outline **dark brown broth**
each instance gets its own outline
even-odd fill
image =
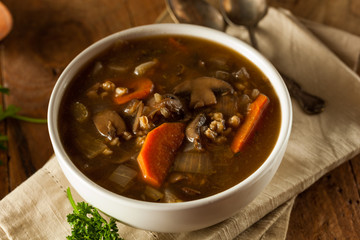
[[[241,55],[221,45],[200,39],[177,36],[173,38],[180,44],[180,48],[169,43],[169,36],[154,37],[117,43],[110,49],[94,59],[77,75],[68,87],[62,103],[59,118],[59,127],[64,148],[77,167],[92,180],[107,189],[128,197],[144,200],[144,189],[146,185],[142,179],[141,173],[137,175],[137,180],[124,190],[108,179],[110,175],[119,164],[113,162],[122,157],[127,151],[126,159],[132,159],[122,164],[138,170],[136,155],[140,149],[135,143],[135,137],[128,141],[122,141],[119,147],[112,147],[113,154],[109,156],[101,154],[92,159],[86,158],[75,142],[81,135],[85,133],[104,142],[104,137],[99,134],[92,121],[88,120],[82,123],[76,121],[72,113],[72,106],[76,101],[84,104],[89,111],[90,115],[103,109],[111,109],[117,111],[121,115],[127,104],[115,105],[111,98],[104,98],[100,101],[88,99],[86,92],[97,82],[103,82],[107,79],[119,78],[125,80],[135,79],[134,68],[140,64],[154,59],[158,59],[159,64],[144,74],[153,81],[155,86],[153,93],[165,94],[173,92],[173,88],[182,81],[203,76],[214,77],[217,70],[233,73],[244,67],[251,77],[247,89],[257,89],[270,98],[270,103],[263,115],[255,133],[242,151],[231,158],[226,158],[231,140],[235,130],[229,135],[227,142],[218,145],[206,140],[205,149],[210,152],[210,156],[217,156],[212,159],[215,174],[210,175],[203,181],[203,174],[191,174],[191,178],[195,178],[194,182],[202,182],[198,185],[190,184],[183,181],[171,185],[171,189],[181,200],[186,201],[201,198],[215,194],[235,185],[245,179],[261,166],[271,151],[277,139],[281,122],[279,101],[270,83],[259,69]],[[213,106],[192,110],[192,116],[201,111],[213,111]],[[187,194],[182,190],[185,186],[195,189],[201,193]],[[130,130],[132,123],[130,117],[122,116]],[[233,85],[239,80],[232,76],[226,81]],[[101,63],[103,67],[99,71],[94,70],[97,63]],[[170,184],[164,183],[161,190],[167,188]],[[183,150],[186,144],[184,143],[179,152]],[[114,66],[120,68],[114,71]],[[146,196],[145,201],[151,201]],[[188,97],[183,98],[188,102]],[[205,62],[205,67],[201,63]]]

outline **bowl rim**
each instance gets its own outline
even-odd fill
[[[145,209],[149,208],[158,211],[177,210],[193,208],[229,197],[235,192],[247,186],[250,182],[255,181],[265,174],[265,170],[276,161],[277,157],[281,152],[281,148],[285,146],[290,136],[292,124],[292,109],[290,97],[285,84],[280,75],[272,64],[256,50],[247,44],[238,39],[223,32],[200,26],[187,24],[163,23],[158,24],[151,24],[130,28],[110,35],[95,42],[78,54],[66,67],[59,77],[52,91],[48,108],[48,128],[51,141],[58,161],[62,168],[66,168],[73,175],[77,176],[80,181],[93,191],[95,191],[101,196],[126,206]],[[119,195],[106,189],[95,183],[80,171],[71,160],[61,144],[58,128],[58,113],[64,92],[71,80],[82,67],[87,64],[96,56],[120,39],[130,39],[139,37],[156,36],[158,35],[171,35],[188,36],[203,39],[217,43],[238,52],[252,62],[267,76],[274,88],[279,98],[281,110],[281,123],[280,130],[276,144],[268,157],[256,171],[239,183],[219,193],[203,198],[190,201],[175,203],[156,203],[133,199]],[[261,66],[255,62],[261,63]]]

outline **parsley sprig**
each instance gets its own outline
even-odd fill
[[[18,114],[18,113],[21,109],[13,105],[8,105],[5,109],[1,104],[0,106],[0,121],[1,121],[7,118],[12,118],[32,123],[45,123],[48,121],[45,119],[35,118],[23,116]],[[0,133],[0,149],[5,150],[7,149],[6,144],[8,140],[7,136]],[[0,93],[3,94],[7,94],[7,96],[10,92],[9,89],[4,87],[0,85]]]
[[[67,220],[72,227],[71,231],[71,235],[66,238],[69,240],[87,239],[90,240],[124,240],[119,237],[118,230],[115,219],[111,217],[109,223],[101,216],[96,208],[84,202],[79,202],[76,204],[72,197],[70,189],[71,188],[67,188],[67,195],[70,202],[74,210],[72,214],[67,214]]]

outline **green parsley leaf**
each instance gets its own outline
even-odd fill
[[[6,142],[8,141],[8,137],[5,135],[0,134],[0,148],[1,150],[5,150],[7,149]]]
[[[4,87],[0,85],[0,93],[7,94],[9,94],[9,89]]]
[[[71,231],[71,235],[66,238],[69,240],[78,240],[82,239],[95,240],[124,240],[119,237],[118,230],[115,219],[111,217],[109,223],[101,216],[96,208],[84,202],[80,202],[76,204],[72,197],[70,189],[71,188],[67,188],[67,195],[70,202],[74,210],[72,214],[67,214],[67,220],[72,227]]]
[[[0,121],[4,119],[9,117],[24,121],[30,122],[33,123],[47,123],[47,120],[45,119],[34,118],[23,116],[17,114],[20,110],[21,109],[13,105],[9,105],[8,107],[4,109],[3,106],[0,105]],[[10,91],[9,89],[4,87],[0,85],[0,93],[8,95]]]
[[[9,105],[8,107],[4,109],[2,105],[0,105],[0,121],[5,119],[8,118],[12,118],[33,123],[47,123],[47,119],[45,119],[33,118],[20,115],[17,114],[20,110],[21,109],[13,105]],[[7,146],[5,142],[9,141],[8,140],[7,136],[3,135],[0,134],[0,150],[6,150]],[[9,89],[4,87],[0,85],[0,94],[9,94]],[[2,163],[0,160],[0,165],[2,165]]]
[[[1,106],[0,111],[0,121],[6,118],[11,117],[17,114],[17,113],[20,109],[14,106],[15,105],[10,105],[4,110]]]
[[[12,118],[16,119],[33,123],[45,123],[48,121],[45,119],[33,118],[19,115],[17,114],[20,110],[21,109],[13,105],[10,105],[4,110],[2,106],[0,104],[0,121],[5,119],[6,118]]]

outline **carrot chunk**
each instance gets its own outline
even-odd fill
[[[188,53],[188,51],[187,47],[179,42],[179,41],[172,37],[170,37],[169,40],[169,44],[174,47],[174,48],[179,50],[179,51],[184,53]]]
[[[114,98],[114,102],[118,104],[123,104],[133,99],[143,99],[147,97],[152,91],[154,87],[153,83],[150,79],[146,78],[138,78],[122,86],[128,88],[130,92],[120,96]]]
[[[248,115],[246,117],[244,122],[239,128],[236,133],[231,145],[231,150],[235,153],[239,152],[253,132],[258,122],[261,117],[263,112],[266,108],[268,105],[270,101],[268,97],[262,94],[260,94],[255,100],[255,101],[250,104],[249,109]]]
[[[149,184],[155,187],[160,187],[165,179],[167,175],[168,171],[173,163],[176,152],[181,145],[185,134],[184,133],[185,125],[182,123],[163,123],[163,124],[154,129],[148,133],[140,152],[137,158],[144,180]]]

